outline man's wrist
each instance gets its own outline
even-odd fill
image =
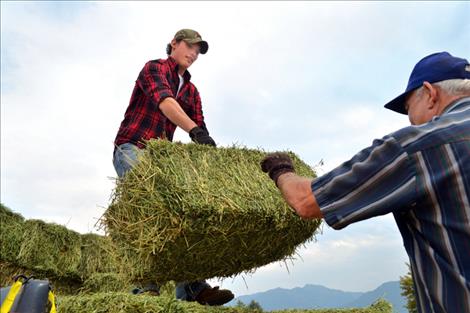
[[[296,174],[292,171],[285,171],[287,172],[280,173],[277,178],[275,182],[276,186],[280,189],[290,180],[296,176]]]
[[[294,173],[295,171],[293,167],[289,164],[280,164],[276,166],[278,167],[276,168],[275,166],[269,173],[270,178],[274,181],[277,186],[278,184],[278,180],[280,176],[289,173]]]

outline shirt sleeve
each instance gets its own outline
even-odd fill
[[[199,93],[197,89],[194,86],[194,98],[195,96],[194,105],[193,116],[191,117],[194,122],[199,126],[207,130],[204,120],[204,118],[202,108],[201,98]]]
[[[144,93],[158,106],[165,98],[170,97],[175,97],[171,89],[171,85],[168,81],[167,76],[169,72],[169,68],[164,64],[157,62],[153,62],[151,61],[146,63],[144,67],[141,71],[137,79],[137,83]]]
[[[387,136],[382,139],[375,140],[371,146],[361,151],[351,159],[330,172],[312,181],[312,189],[326,222],[335,229],[341,229],[352,223],[376,216],[406,209],[416,200],[416,171],[413,161],[395,138],[391,136]]]

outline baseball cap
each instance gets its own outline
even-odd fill
[[[465,59],[455,57],[447,52],[438,52],[425,57],[416,64],[411,73],[405,92],[383,106],[398,113],[407,114],[405,106],[406,97],[414,90],[422,86],[425,81],[432,83],[438,82],[451,79],[470,79],[469,62]]]
[[[205,54],[208,50],[208,43],[202,39],[201,35],[196,31],[191,29],[181,29],[175,34],[174,39],[178,40],[182,39],[188,43],[193,44],[199,43],[200,47],[200,52],[201,54]]]

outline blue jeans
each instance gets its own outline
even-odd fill
[[[125,143],[115,148],[113,159],[113,164],[116,171],[119,177],[121,177],[135,165],[138,160],[138,155],[142,152],[136,145],[129,143]],[[189,301],[194,301],[200,292],[206,288],[211,286],[205,281],[196,281],[194,282],[183,282],[177,283],[176,288],[176,298],[179,299]]]
[[[141,151],[136,145],[129,143],[125,143],[115,148],[113,159],[113,164],[116,171],[119,177],[121,177],[135,165],[137,161],[139,155]]]

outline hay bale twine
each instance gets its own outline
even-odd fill
[[[135,278],[154,279],[159,282],[196,280],[214,277],[228,277],[253,270],[269,263],[291,257],[299,245],[313,239],[314,234],[320,224],[319,220],[307,221],[300,218],[289,208],[273,183],[258,167],[266,152],[238,147],[216,148],[203,145],[174,143],[162,140],[150,140],[134,168],[117,182],[112,202],[102,219],[111,237],[119,245],[123,261],[133,265],[129,274]],[[314,177],[314,171],[291,152],[297,172],[301,175]]]

